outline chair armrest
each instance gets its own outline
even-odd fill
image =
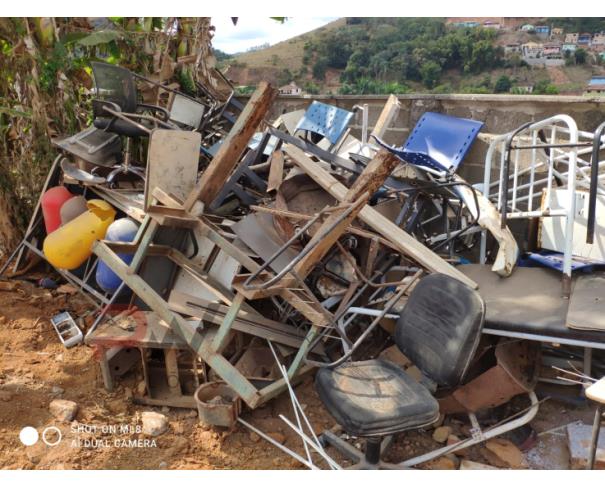
[[[105,100],[99,99],[93,99],[92,102],[93,114],[94,118],[111,116],[111,114],[105,110],[106,107],[116,112],[120,112],[122,111],[119,105],[113,102]]]

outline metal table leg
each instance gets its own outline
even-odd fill
[[[599,403],[596,409],[592,433],[591,443],[589,452],[587,469],[591,471],[594,467],[595,459],[600,430],[602,413],[603,411],[603,404]]]

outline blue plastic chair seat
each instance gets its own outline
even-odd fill
[[[348,126],[354,113],[340,108],[315,101],[314,100],[303,116],[299,121],[295,129],[295,133],[300,130],[308,131],[322,135],[334,144],[338,141]]]
[[[427,168],[440,173],[455,172],[470,148],[482,127],[483,122],[455,117],[431,112],[426,112],[417,123],[403,147],[390,146],[381,140],[375,137],[379,144],[406,162],[422,168]]]

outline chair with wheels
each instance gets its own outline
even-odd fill
[[[360,469],[399,468],[403,465],[388,464],[380,460],[383,440],[391,435],[428,426],[439,419],[439,404],[430,391],[436,386],[453,387],[461,383],[468,369],[479,342],[485,315],[485,305],[479,293],[456,279],[442,274],[433,274],[421,279],[412,292],[396,326],[394,337],[398,347],[424,374],[425,380],[417,382],[398,366],[388,361],[378,359],[347,363],[335,368],[320,368],[316,376],[315,385],[320,398],[329,412],[348,435],[366,439],[365,455],[334,434],[326,431],[322,436],[325,442],[331,444],[356,463],[352,468]]]

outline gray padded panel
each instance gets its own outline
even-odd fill
[[[441,386],[454,386],[460,383],[466,371],[478,344],[482,329],[485,312],[485,306],[478,292],[456,279],[442,274],[432,274],[421,279],[412,292],[404,309],[399,318],[395,332],[395,341],[402,352],[428,377]]]
[[[439,407],[437,402],[426,389],[405,373],[399,366],[385,360],[369,360],[346,364],[335,369],[322,368],[317,372],[315,385],[319,395],[326,408],[339,424],[350,434],[363,437],[378,436],[399,432],[424,426],[436,421],[439,415]]]

